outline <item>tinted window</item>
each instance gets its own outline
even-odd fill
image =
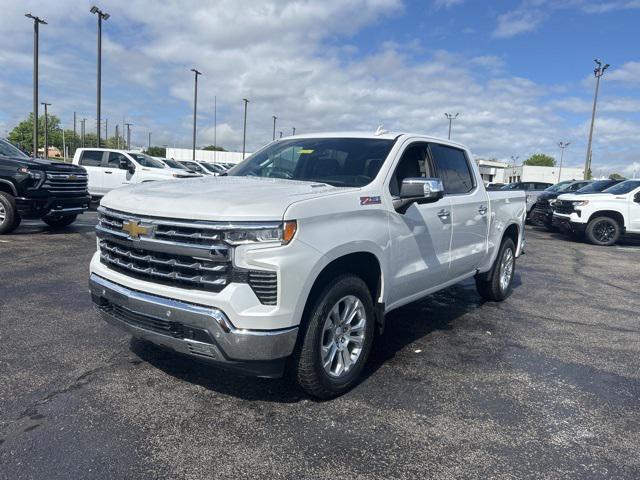
[[[446,193],[451,194],[467,193],[474,188],[473,178],[464,152],[461,150],[437,144],[432,144],[430,146],[437,173],[444,183]]]
[[[120,153],[114,152],[110,152],[108,157],[107,166],[109,168],[119,168],[119,164],[121,159],[123,159],[127,160],[128,164],[130,164],[129,160],[127,159],[125,155]]]
[[[198,164],[194,162],[185,161],[181,161],[181,163],[191,170],[199,173],[203,173],[205,170]]]
[[[155,168],[164,169],[164,165],[159,161],[145,154],[128,152],[130,156],[136,160],[142,167]]]
[[[82,154],[79,164],[83,166],[92,166],[97,167],[101,166],[101,162],[103,154],[103,151],[85,150]]]
[[[578,190],[579,193],[585,193],[600,192],[612,186],[618,182],[611,180],[602,180],[600,181],[596,181],[589,184],[583,187]]]
[[[431,169],[428,160],[428,145],[422,142],[410,144],[404,151],[391,179],[389,188],[392,195],[399,196],[402,182],[405,178],[428,177],[432,177]]]
[[[371,182],[377,175],[394,142],[389,139],[351,138],[297,138],[274,142],[251,156],[229,172],[230,176],[254,176],[320,182],[342,187],[363,186]]]
[[[640,180],[628,180],[620,183],[609,188],[603,191],[606,193],[617,194],[625,194],[629,193],[640,186]]]
[[[0,139],[0,155],[25,159],[29,158],[28,156],[16,147],[7,141]]]
[[[167,159],[163,160],[165,164],[172,168],[184,170],[188,170],[187,167],[172,159]]]

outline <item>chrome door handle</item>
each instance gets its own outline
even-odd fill
[[[114,172],[110,171],[106,171],[103,173],[107,174],[111,174]]]
[[[487,212],[487,207],[483,205],[481,205],[478,210],[478,211],[481,215],[485,215]]]
[[[449,217],[450,216],[450,212],[448,210],[442,209],[436,214],[440,217],[440,218],[445,219]]]

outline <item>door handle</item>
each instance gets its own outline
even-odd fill
[[[446,219],[450,216],[450,212],[448,210],[442,209],[436,214],[442,219]]]
[[[103,173],[107,174],[111,174],[114,172],[110,171],[106,171]]]
[[[487,212],[487,207],[483,205],[481,205],[478,210],[478,211],[481,215],[485,215]]]

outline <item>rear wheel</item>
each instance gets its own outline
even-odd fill
[[[70,225],[77,219],[77,215],[67,215],[65,216],[58,216],[46,217],[42,219],[46,224],[52,227],[57,228],[62,228]]]
[[[620,225],[615,219],[608,217],[598,217],[589,221],[585,233],[587,238],[592,244],[604,246],[610,246],[616,243],[620,237],[621,231]]]
[[[503,241],[493,266],[491,270],[485,274],[477,275],[475,279],[478,293],[486,300],[495,301],[501,301],[507,298],[511,294],[513,281],[515,270],[515,256],[516,250],[514,242],[510,237],[503,240]]]
[[[326,399],[340,395],[356,385],[369,354],[373,340],[375,319],[372,298],[367,286],[362,279],[354,275],[343,275],[336,279],[323,292],[305,318],[306,330],[300,333],[303,337],[294,357],[294,365],[297,382],[307,393],[317,398]]]
[[[19,226],[20,221],[20,217],[16,209],[14,197],[4,192],[0,192],[0,234],[4,234],[9,233]]]

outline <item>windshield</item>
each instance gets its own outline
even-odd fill
[[[127,152],[133,158],[143,167],[164,169],[163,164],[159,161],[145,154]]]
[[[188,170],[187,167],[172,159],[164,159],[163,162],[169,166],[169,167],[182,170]]]
[[[181,161],[180,163],[189,169],[195,172],[202,173],[207,171],[201,166],[198,163],[190,161]]]
[[[249,157],[229,172],[230,176],[252,176],[320,182],[342,187],[358,187],[366,185],[374,179],[393,145],[394,140],[384,139],[356,138],[305,138],[276,141]]]
[[[504,186],[499,189],[503,190],[507,190],[524,189],[524,185],[522,183],[518,182],[514,183],[512,183]]]
[[[563,181],[551,186],[546,189],[545,190],[545,191],[550,192],[555,192],[560,190],[568,185],[574,181]]]
[[[622,182],[607,189],[602,192],[605,193],[609,193],[618,195],[621,194],[626,194],[632,191],[640,186],[640,180],[628,180]]]
[[[599,180],[601,181],[596,181],[576,191],[576,193],[597,193],[601,192],[612,185],[617,182],[610,180]]]
[[[201,162],[202,167],[211,172],[216,174],[225,172],[223,168],[222,170],[219,166],[213,164],[209,164],[205,162]]]
[[[9,142],[2,139],[0,139],[0,155],[10,157],[15,157],[19,158],[28,159],[28,155],[27,155],[20,150]]]

